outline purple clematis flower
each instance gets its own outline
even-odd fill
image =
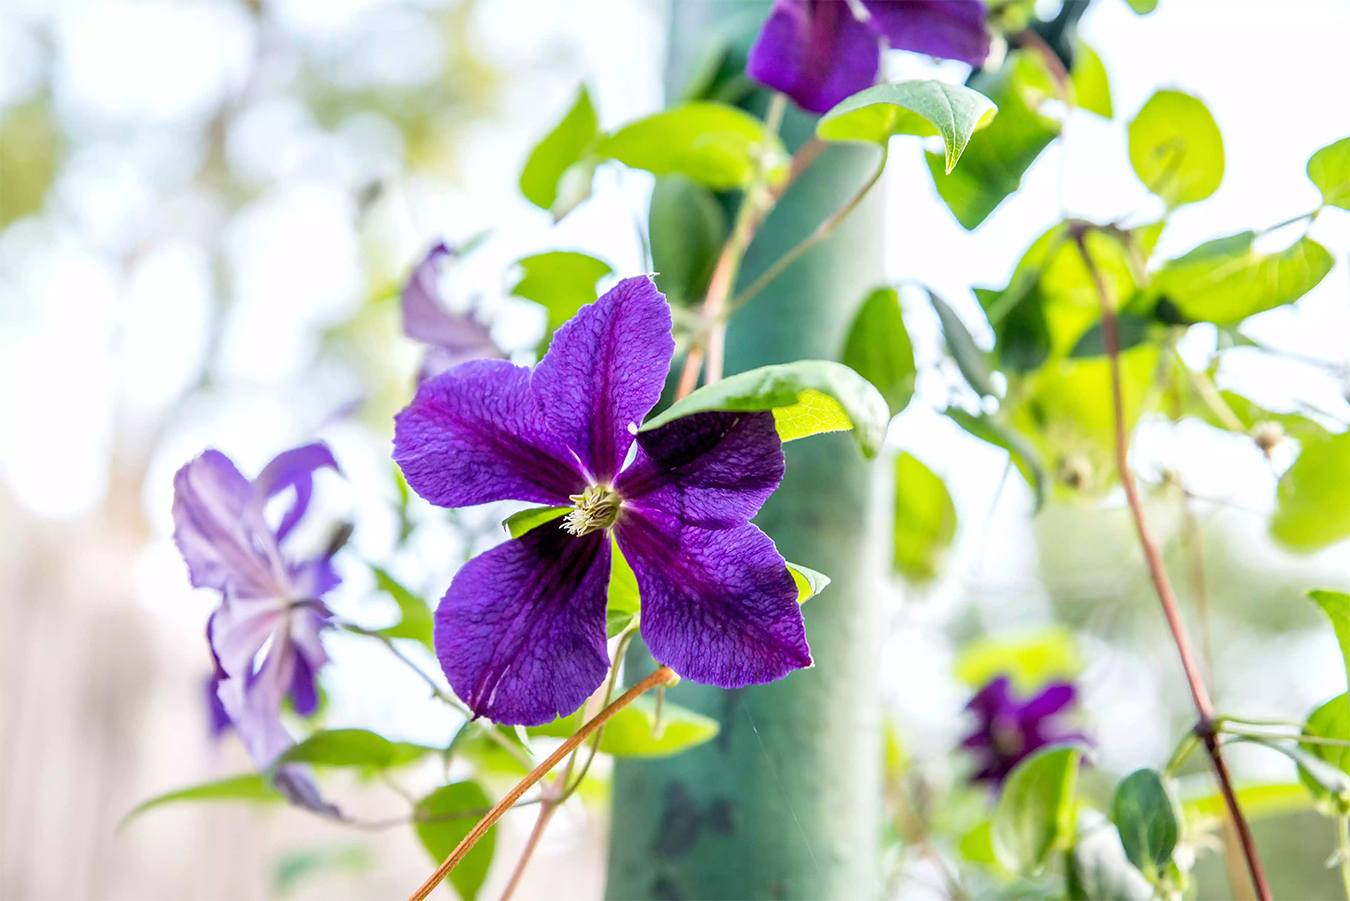
[[[846,0],[777,0],[748,56],[747,76],[787,95],[803,109],[821,115],[849,96],[873,85],[880,61],[879,39],[885,37],[890,47],[981,65],[990,51],[990,37],[986,24],[987,9],[981,0],[860,0],[870,17],[866,23],[856,18]]]
[[[302,561],[286,560],[280,544],[305,513],[311,497],[313,472],[321,467],[338,468],[326,445],[312,444],[278,454],[251,483],[223,453],[209,449],[182,467],[175,476],[174,538],[187,564],[192,585],[220,590],[223,602],[208,621],[207,636],[216,664],[215,685],[221,713],[236,730],[258,768],[268,767],[293,741],[280,720],[281,703],[288,694],[296,711],[305,716],[317,707],[315,672],[328,660],[319,636],[332,617],[320,598],[340,582],[328,554]],[[282,767],[277,782],[298,804],[321,804],[312,785],[298,768]],[[264,517],[266,502],[290,488],[295,496],[274,531]],[[214,723],[221,726],[217,712],[213,710]]]
[[[641,633],[654,658],[693,681],[731,688],[770,681],[812,664],[794,583],[772,541],[749,521],[779,484],[785,467],[772,413],[713,412],[690,415],[649,432],[634,433],[661,394],[674,349],[670,308],[648,277],[627,278],[556,331],[548,352],[533,371],[504,361],[472,360],[422,384],[411,404],[396,419],[394,456],[412,489],[435,505],[457,507],[508,499],[573,508],[564,518],[546,523],[471,560],[459,570],[436,612],[434,637],[438,656],[452,687],[474,712],[502,723],[536,725],[576,710],[601,683],[607,671],[606,616],[612,536],[636,575],[641,598]]]
[[[402,312],[404,332],[407,336],[429,346],[418,376],[419,381],[435,376],[466,360],[480,358],[500,358],[506,355],[492,339],[487,327],[476,319],[472,309],[461,313],[453,313],[440,301],[437,280],[441,258],[456,255],[445,243],[441,242],[431,248],[414,270],[402,293]]]
[[[1012,693],[1009,678],[1000,675],[984,686],[968,703],[966,709],[974,713],[978,722],[976,730],[962,741],[962,746],[972,751],[983,767],[970,777],[972,782],[985,782],[997,788],[1019,762],[1036,750],[1051,744],[1087,741],[1081,734],[1064,731],[1056,717],[1075,701],[1076,693],[1074,686],[1066,682],[1054,682],[1033,697],[1021,702]]]

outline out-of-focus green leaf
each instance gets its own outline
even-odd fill
[[[1202,244],[1181,257],[1167,262],[1153,277],[1149,294],[1171,302],[1181,317],[1189,321],[1234,324],[1254,314],[1296,301],[1319,283],[1334,266],[1334,256],[1306,235],[1284,250],[1273,253],[1260,253],[1253,249],[1254,233],[1249,231]]]
[[[1049,483],[1049,474],[1037,449],[1025,437],[1002,421],[987,415],[975,416],[959,408],[949,407],[943,412],[972,436],[1006,450],[1014,464],[1032,488],[1035,496],[1034,512],[1039,512],[1044,503]]]
[[[322,766],[388,768],[408,764],[440,749],[402,742],[393,742],[375,733],[361,729],[338,729],[315,732],[299,743],[290,747],[277,758],[274,766],[290,763],[308,763]]]
[[[728,232],[726,215],[721,203],[710,189],[682,175],[667,175],[657,179],[652,195],[649,213],[649,237],[656,284],[673,305],[690,305],[703,295]]]
[[[513,539],[518,538],[537,527],[553,521],[564,516],[574,508],[570,507],[557,507],[543,506],[531,508],[517,512],[506,519],[502,524],[504,528]]]
[[[1134,12],[1139,15],[1146,15],[1153,12],[1156,8],[1158,4],[1158,0],[1126,0],[1127,3]]]
[[[747,185],[755,173],[760,152],[768,152],[771,171],[785,170],[787,156],[776,136],[765,146],[766,136],[762,122],[739,108],[720,103],[698,101],[683,104],[632,123],[598,142],[597,153],[617,160],[631,167],[646,170],[658,175],[680,173],[715,190],[725,190]]]
[[[960,166],[948,174],[945,154],[928,152],[927,159],[938,192],[963,228],[973,229],[983,222],[1003,200],[1019,188],[1023,174],[1061,130],[1058,122],[1037,112],[1041,99],[1032,83],[1043,79],[1036,61],[1022,51],[1011,52],[999,70],[979,75],[971,85],[988,97],[1000,110],[988,126],[973,135],[965,149]]]
[[[1064,848],[1072,841],[1075,830],[1075,810],[1074,797],[1082,753],[1080,749],[1070,746],[1052,746],[1033,753],[1017,765],[1006,780],[991,821],[992,846],[999,864],[1009,871],[1028,876],[1036,875],[1043,869],[1054,851]]]
[[[264,774],[248,773],[172,791],[151,798],[138,805],[123,817],[119,824],[120,828],[149,810],[171,803],[183,801],[215,801],[278,802],[284,799]]]
[[[396,580],[387,572],[379,567],[371,566],[379,590],[389,595],[396,603],[400,612],[400,621],[395,625],[379,630],[378,634],[391,638],[407,638],[417,640],[434,651],[432,635],[433,629],[433,617],[430,607],[421,599]]]
[[[582,306],[597,300],[596,282],[612,271],[609,265],[589,255],[568,251],[555,251],[522,258],[516,262],[522,269],[522,275],[512,289],[512,294],[541,304],[547,312],[547,322],[544,338],[540,345],[540,353],[547,349],[554,331],[577,313]]]
[[[286,897],[309,875],[326,870],[337,870],[353,875],[370,869],[375,860],[367,847],[358,845],[343,847],[320,847],[285,853],[276,864],[273,871],[272,884],[273,894],[278,897]]]
[[[1099,56],[1088,44],[1080,40],[1076,43],[1071,78],[1077,103],[1080,108],[1109,119],[1113,117],[1113,108],[1107,72]]]
[[[1028,373],[1040,368],[1049,357],[1052,349],[1051,336],[1046,315],[1045,299],[1040,289],[1039,269],[1012,281],[1007,289],[1001,292],[983,288],[974,288],[976,295],[986,312],[999,311],[1004,313],[993,325],[996,337],[994,356],[999,369],[1009,374]]]
[[[599,750],[615,756],[647,758],[671,756],[711,740],[717,735],[720,727],[717,721],[667,701],[662,705],[661,718],[658,731],[655,700],[642,696],[617,713],[605,726]],[[531,734],[559,738],[571,737],[586,721],[584,707],[571,715],[529,730]]]
[[[583,84],[573,105],[557,126],[534,147],[520,176],[520,188],[525,197],[537,206],[553,211],[555,220],[560,219],[588,195],[593,164],[587,165],[582,159],[597,138],[598,120],[587,90]],[[560,186],[569,170],[579,166],[577,178],[585,184],[571,187],[570,196],[560,197]],[[566,202],[558,206],[560,198]]]
[[[1320,755],[1307,749],[1311,746],[1335,750],[1334,746],[1321,745],[1307,742],[1292,744],[1282,737],[1244,735],[1228,739],[1232,743],[1241,742],[1256,744],[1278,752],[1289,758],[1298,766],[1300,780],[1313,796],[1321,810],[1337,815],[1350,813],[1350,774]],[[1332,711],[1324,714],[1322,707],[1313,716],[1324,715],[1316,724],[1311,717],[1304,731],[1304,735],[1316,737],[1342,737],[1319,735],[1318,729],[1346,728],[1340,709],[1333,707]],[[1337,700],[1344,700],[1343,696],[1330,702],[1334,706]]]
[[[472,830],[491,803],[483,788],[474,781],[461,781],[440,787],[419,801],[414,811],[416,833],[435,863],[443,861]],[[495,825],[481,838],[447,877],[463,901],[473,901],[481,887],[492,859],[496,837]]]
[[[1210,113],[1198,98],[1178,91],[1165,90],[1154,93],[1129,126],[1129,155],[1134,170],[1144,184],[1172,207],[1205,199],[1219,187],[1224,171],[1224,152],[1221,134]]]
[[[987,353],[980,349],[961,318],[948,303],[929,289],[930,301],[939,318],[947,348],[961,373],[973,390],[982,396],[994,396],[996,392],[992,383]]]
[[[822,573],[798,564],[787,562],[787,569],[792,577],[798,592],[797,601],[801,604],[823,591],[832,581],[829,577]]]
[[[1346,137],[1322,148],[1312,155],[1307,164],[1307,173],[1310,179],[1321,191],[1324,204],[1350,210],[1350,137]]]
[[[1245,815],[1252,821],[1308,809],[1310,805],[1308,793],[1303,786],[1297,783],[1272,783],[1240,786],[1236,790],[1238,802]],[[1226,802],[1221,793],[1211,790],[1183,801],[1182,808],[1187,821],[1191,822],[1201,818],[1221,817],[1226,815]],[[1203,782],[1207,786],[1213,784],[1207,775]]]
[[[843,364],[821,360],[803,360],[791,363],[767,366],[734,375],[698,389],[643,425],[640,430],[647,431],[684,416],[706,411],[773,411],[779,436],[785,442],[829,431],[851,430],[862,453],[869,458],[875,455],[883,440],[890,417],[885,399],[870,382]]]
[[[846,98],[825,114],[817,123],[816,134],[827,141],[852,141],[885,145],[892,135],[941,135],[945,147],[944,165],[946,174],[952,171],[974,132],[985,126],[995,117],[998,107],[984,95],[967,87],[934,80],[914,80],[876,85]]]
[[[1081,672],[1083,663],[1077,642],[1072,632],[1062,627],[1056,626],[1017,638],[984,637],[966,644],[955,663],[955,675],[965,684],[977,688],[1002,675],[1008,676],[1017,692],[1024,695],[1034,694],[1054,679],[1073,679]]]
[[[970,862],[990,867],[998,867],[998,862],[992,845],[991,822],[985,820],[976,825],[961,838],[958,849],[963,858]]]
[[[1304,736],[1350,741],[1350,702],[1344,693],[1317,708],[1310,716],[1302,730]],[[1330,789],[1325,779],[1318,779],[1301,766],[1299,772],[1300,781],[1310,793],[1321,810],[1329,816],[1343,815],[1350,811],[1350,795]],[[1350,747],[1301,741],[1301,746],[1307,753],[1344,773],[1350,773]],[[1350,625],[1346,620],[1347,612],[1342,608],[1337,628],[1338,638],[1343,634],[1343,628]],[[1345,602],[1350,605],[1350,597]]]
[[[37,212],[41,209],[47,191],[53,181],[60,161],[62,138],[47,101],[40,98],[9,108],[0,114],[0,186],[0,230],[17,219]]]
[[[1069,901],[1150,901],[1156,894],[1153,886],[1130,861],[1121,845],[1120,836],[1101,818],[1100,822],[1087,822],[1080,830],[1069,856],[1066,877],[1066,890]],[[1100,818],[1094,811],[1084,811],[1084,820]]]
[[[892,567],[908,580],[920,583],[930,581],[938,574],[941,560],[954,538],[957,524],[956,508],[943,481],[917,458],[906,452],[896,458],[893,545]]]
[[[629,627],[640,608],[640,596],[635,574],[623,555],[616,540],[611,539],[611,575],[608,590],[607,615],[607,629],[608,637],[613,638]]]
[[[1146,342],[1154,325],[1151,321],[1143,317],[1128,313],[1121,313],[1116,317],[1118,348],[1123,352]],[[1074,345],[1068,356],[1074,358],[1092,358],[1106,355],[1105,341],[1102,324],[1100,322],[1087,329]]]
[[[1117,785],[1111,804],[1111,818],[1119,831],[1121,842],[1128,860],[1142,871],[1156,878],[1170,862],[1180,834],[1179,812],[1176,803],[1159,774],[1154,770],[1145,768],[1133,772]]]
[[[913,395],[916,375],[913,347],[904,322],[898,292],[893,288],[885,287],[872,291],[855,316],[845,342],[842,361],[873,384],[886,400],[892,416],[904,410]]]
[[[1314,550],[1350,535],[1350,431],[1322,439],[1306,438],[1297,459],[1280,480],[1277,491],[1277,507],[1269,525],[1273,536],[1295,550]]]
[[[1347,674],[1347,684],[1350,684],[1350,595],[1343,592],[1324,589],[1315,589],[1308,592],[1308,596],[1320,607],[1331,622],[1342,654],[1343,664]]]

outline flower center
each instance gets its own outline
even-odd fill
[[[1025,738],[1017,722],[1011,718],[1002,716],[996,716],[993,721],[990,728],[992,741],[996,750],[1005,757],[1013,758],[1019,756],[1025,748]]]
[[[621,497],[609,485],[591,485],[582,494],[569,496],[570,500],[577,506],[564,517],[563,528],[572,535],[579,536],[610,527],[617,520],[621,504]]]

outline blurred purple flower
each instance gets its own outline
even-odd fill
[[[879,38],[885,37],[890,47],[981,65],[991,49],[984,2],[977,0],[860,0],[870,17],[866,23],[858,20],[845,0],[777,0],[748,56],[747,75],[757,81],[786,94],[803,109],[821,115],[849,96],[874,84],[880,60]]]
[[[419,381],[435,376],[466,360],[482,358],[501,358],[506,356],[493,340],[487,327],[477,320],[472,309],[460,313],[452,312],[441,302],[438,285],[439,262],[444,257],[453,257],[456,253],[442,242],[432,247],[424,258],[414,269],[402,293],[403,328],[406,336],[429,346],[418,376]]]
[[[412,489],[433,504],[451,508],[508,499],[573,508],[568,514],[481,554],[460,569],[436,612],[435,639],[438,656],[452,687],[476,713],[506,724],[540,724],[577,709],[601,683],[607,671],[606,610],[612,535],[636,575],[641,597],[641,633],[654,658],[693,681],[731,688],[770,681],[811,663],[794,583],[772,541],[748,521],[777,487],[784,473],[784,457],[771,412],[692,414],[649,432],[634,432],[661,394],[674,349],[670,308],[648,277],[626,279],[557,330],[549,349],[534,371],[502,361],[471,361],[421,384],[413,401],[396,419],[394,456]]]
[[[305,716],[318,706],[314,674],[328,660],[319,636],[332,616],[320,598],[339,583],[328,552],[304,561],[288,561],[281,553],[280,544],[305,513],[311,497],[314,470],[338,467],[326,445],[312,444],[278,454],[251,483],[223,453],[209,449],[182,467],[175,476],[174,538],[188,566],[191,584],[220,591],[223,601],[208,621],[207,636],[216,664],[216,695],[221,711],[236,730],[258,768],[266,768],[294,741],[279,719],[283,699],[289,694],[295,711]],[[325,808],[302,769],[283,766],[277,784],[297,803]],[[269,500],[290,488],[295,496],[275,530],[267,524],[263,511]]]
[[[977,728],[960,743],[975,755],[982,768],[970,777],[972,782],[985,782],[997,788],[1018,763],[1033,752],[1050,744],[1087,741],[1082,735],[1064,730],[1056,718],[1076,700],[1075,686],[1066,682],[1054,682],[1031,698],[1021,702],[1013,694],[1007,676],[999,676],[984,686],[968,703],[966,709],[976,714]]]

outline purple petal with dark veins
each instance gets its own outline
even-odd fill
[[[678,519],[656,511],[624,511],[614,531],[624,556],[635,572],[642,600],[641,635],[656,660],[695,682],[730,688],[773,681],[812,663],[794,583],[772,541],[754,525],[747,524],[712,531],[683,524]]]
[[[338,472],[339,468],[327,444],[315,443],[282,452],[269,462],[254,482],[256,503],[261,504],[288,488],[295,488],[295,501],[285,513],[276,531],[276,540],[280,542],[303,515],[307,509],[312,493],[314,470],[327,467]]]
[[[438,357],[438,367],[423,367],[423,377],[433,376],[458,362],[478,358],[499,358],[504,356],[491,337],[489,330],[469,312],[453,313],[441,303],[437,279],[440,260],[454,254],[444,243],[437,243],[415,268],[402,294],[403,331],[410,338],[432,346]]]
[[[281,594],[280,578],[261,545],[275,548],[274,538],[258,517],[249,516],[254,489],[226,456],[216,450],[207,450],[178,470],[174,480],[175,493],[173,507],[174,539],[188,566],[191,583],[196,587],[208,587],[246,597]]]
[[[625,279],[594,302],[585,306],[554,333],[550,348],[537,366],[531,384],[553,435],[576,455],[584,469],[598,481],[609,481],[618,471],[634,438],[629,428],[638,425],[661,396],[674,350],[671,313],[665,299],[648,276]]]
[[[531,390],[530,370],[497,360],[472,360],[420,385],[412,402],[395,419],[394,458],[412,489],[433,504],[445,507],[469,506],[506,499],[551,505],[569,505],[568,495],[579,493],[586,483],[570,453],[546,428],[544,413]]]
[[[458,572],[435,613],[434,641],[438,657],[453,690],[477,714],[505,724],[538,725],[575,711],[600,685],[610,665],[606,645],[606,608],[611,556],[608,536],[603,530],[573,538],[557,522],[533,529],[520,538],[508,541],[467,562]]]
[[[986,26],[987,11],[984,3],[974,0],[861,0],[871,16],[873,27],[887,38],[890,47],[968,63],[974,66],[983,64],[990,50],[990,34]]]
[[[628,507],[660,510],[692,526],[717,529],[743,524],[751,519],[781,482],[785,467],[782,444],[771,412],[708,412],[683,417],[654,430],[637,434],[637,458],[617,477],[615,485]]]
[[[776,0],[770,14],[749,53],[746,72],[750,78],[786,94],[802,109],[819,114],[826,112],[845,98],[871,86],[875,80],[880,56],[877,35],[871,28],[854,17],[847,3],[834,0]]]

